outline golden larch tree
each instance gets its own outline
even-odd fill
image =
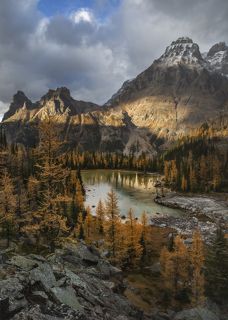
[[[198,230],[194,232],[193,239],[192,248],[191,246],[190,256],[192,268],[192,294],[191,301],[193,306],[197,306],[203,304],[205,300],[204,289],[204,277],[203,270],[205,258],[204,255],[204,247],[201,235],[199,231]]]

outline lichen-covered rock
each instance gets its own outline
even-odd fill
[[[39,282],[41,285],[45,291],[48,291],[57,284],[53,271],[51,267],[48,263],[43,263],[38,266],[40,267],[34,268],[34,269],[30,271],[30,275],[31,283],[33,284]]]
[[[27,271],[31,270],[35,267],[38,266],[37,261],[29,259],[28,258],[23,256],[15,255],[7,262],[10,264],[16,266],[24,270],[28,270]]]
[[[6,318],[17,320],[108,320],[112,320],[121,315],[129,320],[144,319],[139,317],[138,310],[131,306],[125,297],[118,293],[117,288],[121,282],[121,270],[112,266],[102,258],[96,248],[88,246],[84,243],[72,244],[58,250],[47,258],[32,254],[25,256],[14,255],[10,260],[6,261],[5,269],[7,279],[0,281],[0,309]],[[73,258],[70,262],[65,259],[66,256]],[[13,268],[15,275],[9,275]]]
[[[201,308],[195,308],[187,310],[182,310],[184,311],[179,312],[175,315],[174,320],[220,320],[218,315],[217,315],[209,309],[200,307]]]
[[[74,310],[79,311],[83,310],[82,309],[82,308],[76,297],[74,289],[71,287],[69,286],[65,288],[57,287],[52,287],[50,291],[56,302],[68,306]]]

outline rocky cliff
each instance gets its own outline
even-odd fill
[[[166,148],[177,139],[187,135],[194,129],[206,123],[212,123],[220,117],[227,119],[228,111],[228,48],[225,43],[219,43],[213,46],[207,54],[201,54],[199,46],[189,38],[183,37],[171,43],[160,58],[154,61],[151,66],[131,81],[126,81],[118,92],[102,107],[92,103],[77,101],[72,98],[67,88],[59,88],[55,90],[51,90],[39,101],[33,104],[21,91],[15,95],[8,112],[4,115],[3,124],[6,130],[8,140],[26,144],[34,144],[36,140],[32,129],[32,123],[42,120],[48,112],[55,115],[58,122],[63,126],[65,134],[64,138],[71,148],[82,150],[120,151],[127,153],[134,148],[137,154],[144,152],[154,154],[159,150]]]

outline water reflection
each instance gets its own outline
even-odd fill
[[[89,170],[87,171],[82,171],[82,176],[86,192],[86,205],[92,206],[92,211],[95,212],[99,199],[105,201],[107,193],[113,188],[116,192],[118,197],[121,214],[127,215],[126,214],[129,208],[133,209],[136,216],[140,216],[141,212],[146,211],[149,215],[166,214],[178,216],[183,212],[179,210],[168,208],[156,204],[153,200],[156,195],[156,189],[154,185],[160,177],[157,175],[147,174],[125,171],[103,170]],[[164,191],[168,193],[168,190]]]

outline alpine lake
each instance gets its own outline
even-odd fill
[[[183,211],[181,210],[165,207],[154,202],[156,195],[156,182],[161,180],[161,176],[157,174],[137,172],[133,171],[98,169],[100,170],[82,170],[81,174],[86,194],[86,198],[85,205],[91,207],[92,212],[94,215],[98,203],[100,199],[105,203],[107,198],[107,194],[112,188],[117,195],[119,208],[122,216],[126,216],[130,208],[132,209],[136,217],[139,217],[144,210],[149,216],[163,215],[178,216],[183,215]],[[165,194],[171,191],[164,189]]]

